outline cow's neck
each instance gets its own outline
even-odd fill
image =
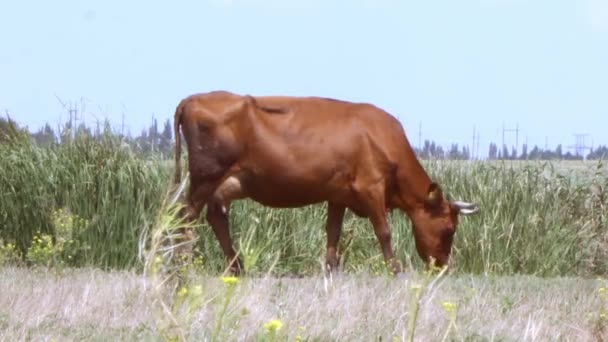
[[[422,207],[428,195],[428,190],[432,180],[422,166],[416,157],[412,154],[408,159],[408,162],[403,164],[397,174],[397,179],[399,190],[398,198],[399,204],[397,205],[410,216],[416,210]]]

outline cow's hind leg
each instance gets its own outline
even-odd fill
[[[207,206],[207,214],[206,219],[213,229],[214,233],[220,244],[227,262],[231,274],[238,276],[242,272],[243,266],[241,259],[237,256],[232,244],[229,228],[229,210],[231,201],[237,199],[244,197],[244,193],[239,178],[233,175],[225,178],[216,189]]]
[[[337,246],[339,241],[342,228],[343,219],[345,212],[345,208],[346,207],[329,202],[328,205],[328,216],[326,224],[327,241],[326,250],[326,267],[329,272],[335,272],[338,270],[339,260],[337,256]]]
[[[198,179],[193,179],[187,196],[185,205],[179,213],[179,216],[185,220],[187,226],[178,228],[178,231],[181,237],[178,241],[180,245],[176,250],[176,254],[181,255],[186,258],[190,258],[192,256],[193,248],[193,244],[192,242],[196,237],[192,227],[191,226],[197,222],[200,216],[200,214],[213,192],[214,188],[213,182],[196,180]]]

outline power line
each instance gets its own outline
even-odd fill
[[[575,144],[573,145],[568,146],[569,148],[574,149],[575,153],[575,155],[580,156],[584,159],[585,159],[584,152],[586,150],[592,151],[593,147],[591,146],[587,146],[585,143],[585,138],[590,135],[585,133],[585,134],[577,133],[579,134],[574,134],[575,140]]]

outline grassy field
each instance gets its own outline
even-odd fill
[[[272,341],[272,326],[264,327],[272,320],[277,320],[276,341],[382,341],[407,340],[411,333],[410,323],[416,314],[414,341],[441,341],[445,334],[451,341],[599,341],[608,339],[608,319],[599,316],[608,312],[608,303],[599,290],[608,284],[592,279],[568,278],[541,278],[533,276],[479,276],[460,274],[444,276],[421,291],[417,314],[412,309],[416,301],[416,285],[423,283],[421,275],[416,273],[405,279],[363,274],[345,274],[332,280],[318,276],[302,278],[246,277],[234,285],[227,285],[215,277],[196,277],[192,283],[200,285],[199,298],[186,295],[182,309],[191,308],[190,315],[184,320],[183,334],[188,341],[210,341],[215,334],[218,341]],[[34,272],[16,268],[0,268],[0,340],[65,341],[160,341],[170,321],[162,315],[147,279],[133,272],[123,271],[105,272],[93,269],[68,270],[60,275],[46,271]],[[226,311],[221,314],[226,298],[230,299]]]
[[[153,225],[172,178],[173,164],[153,156],[145,158],[138,156],[115,137],[108,136],[100,139],[81,137],[72,142],[51,148],[42,148],[24,141],[0,145],[0,239],[15,246],[15,251],[29,263],[46,260],[45,256],[53,256],[53,261],[76,267],[91,266],[109,269],[142,269],[138,255],[141,238]],[[480,215],[463,218],[455,237],[453,265],[459,272],[478,274],[528,274],[545,276],[604,275],[608,273],[608,198],[605,193],[608,183],[608,168],[601,162],[456,162],[424,161],[425,166],[434,179],[438,180],[451,198],[478,202],[481,208]],[[325,203],[300,209],[269,209],[247,200],[235,203],[231,213],[232,233],[252,275],[273,268],[276,275],[315,275],[323,261],[325,238]],[[376,272],[382,256],[369,222],[347,212],[341,246],[345,270]],[[409,220],[401,212],[395,211],[390,216],[395,253],[400,260],[418,266]],[[223,265],[221,251],[209,227],[204,222],[197,228],[200,238],[196,246],[209,268],[220,272]]]
[[[407,279],[389,277],[370,223],[347,212],[340,248],[343,274],[335,280],[323,278],[325,204],[296,209],[269,209],[247,200],[235,203],[231,212],[232,234],[246,267],[246,275],[235,284],[232,278],[219,279],[224,263],[218,243],[206,223],[197,225],[196,260],[188,266],[176,264],[168,240],[176,226],[175,203],[166,196],[172,177],[172,163],[155,156],[141,157],[112,135],[97,140],[85,137],[51,148],[42,148],[23,140],[0,144],[0,334],[8,340],[82,340],[156,340],[182,337],[198,340],[215,336],[220,340],[271,340],[274,325],[262,326],[275,317],[285,326],[276,332],[279,340],[296,340],[376,340],[407,339],[415,328],[416,340],[441,340],[446,332],[454,340],[606,340],[606,278],[608,270],[608,169],[603,162],[514,162],[424,161],[424,166],[452,198],[479,202],[481,213],[462,219],[455,239],[450,271],[425,290],[421,264],[414,247],[409,220],[396,210],[390,216],[395,254],[406,266]]]

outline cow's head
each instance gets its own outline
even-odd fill
[[[413,215],[411,216],[417,252],[425,262],[430,262],[432,257],[435,262],[435,266],[441,267],[447,264],[450,254],[453,242],[453,238],[457,228],[459,215],[470,215],[476,213],[479,209],[476,204],[459,201],[450,201],[445,198],[439,185],[435,183],[431,183],[428,190],[427,195],[420,208],[414,211]]]

